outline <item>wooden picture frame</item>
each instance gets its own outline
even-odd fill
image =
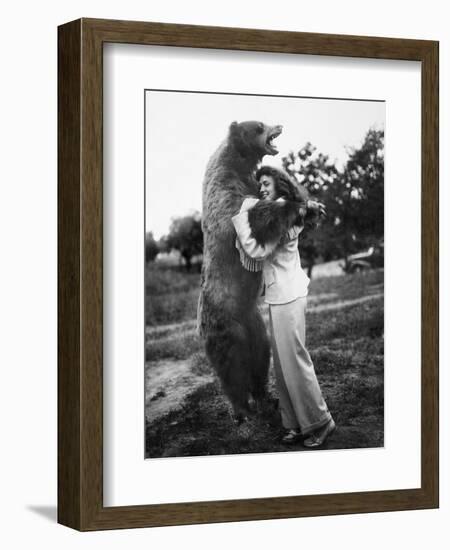
[[[438,103],[438,43],[432,41],[318,34],[91,19],[79,19],[58,28],[58,371],[58,522],[81,531],[279,518],[434,508],[438,506]],[[422,69],[422,248],[421,487],[417,489],[219,501],[110,507],[103,507],[103,450],[102,329],[103,325],[102,196],[102,49],[105,42],[352,57],[420,61]]]

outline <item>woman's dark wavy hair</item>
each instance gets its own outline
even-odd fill
[[[287,200],[299,202],[305,202],[308,198],[308,192],[304,187],[298,184],[284,171],[270,166],[266,165],[260,167],[257,171],[255,175],[258,182],[260,181],[261,177],[265,175],[273,178],[276,196],[276,198],[283,198]]]

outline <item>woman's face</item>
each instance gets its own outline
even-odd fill
[[[259,181],[260,185],[260,194],[262,199],[275,200],[276,198],[275,182],[273,177],[269,175],[262,175]]]

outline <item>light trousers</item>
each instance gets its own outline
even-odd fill
[[[274,366],[276,381],[279,397],[279,404],[283,426],[287,429],[300,429],[302,434],[306,435],[327,424],[331,416],[321,392],[312,360],[305,346],[305,314],[307,298],[302,297],[286,304],[269,305],[271,340]]]

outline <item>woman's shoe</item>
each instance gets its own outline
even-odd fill
[[[330,420],[325,426],[321,428],[312,435],[305,439],[303,443],[304,447],[313,448],[323,445],[326,440],[334,431],[336,427],[334,420],[330,418]]]
[[[281,442],[284,444],[293,444],[299,441],[301,437],[301,432],[298,430],[291,429],[286,432],[286,434],[281,438]]]

